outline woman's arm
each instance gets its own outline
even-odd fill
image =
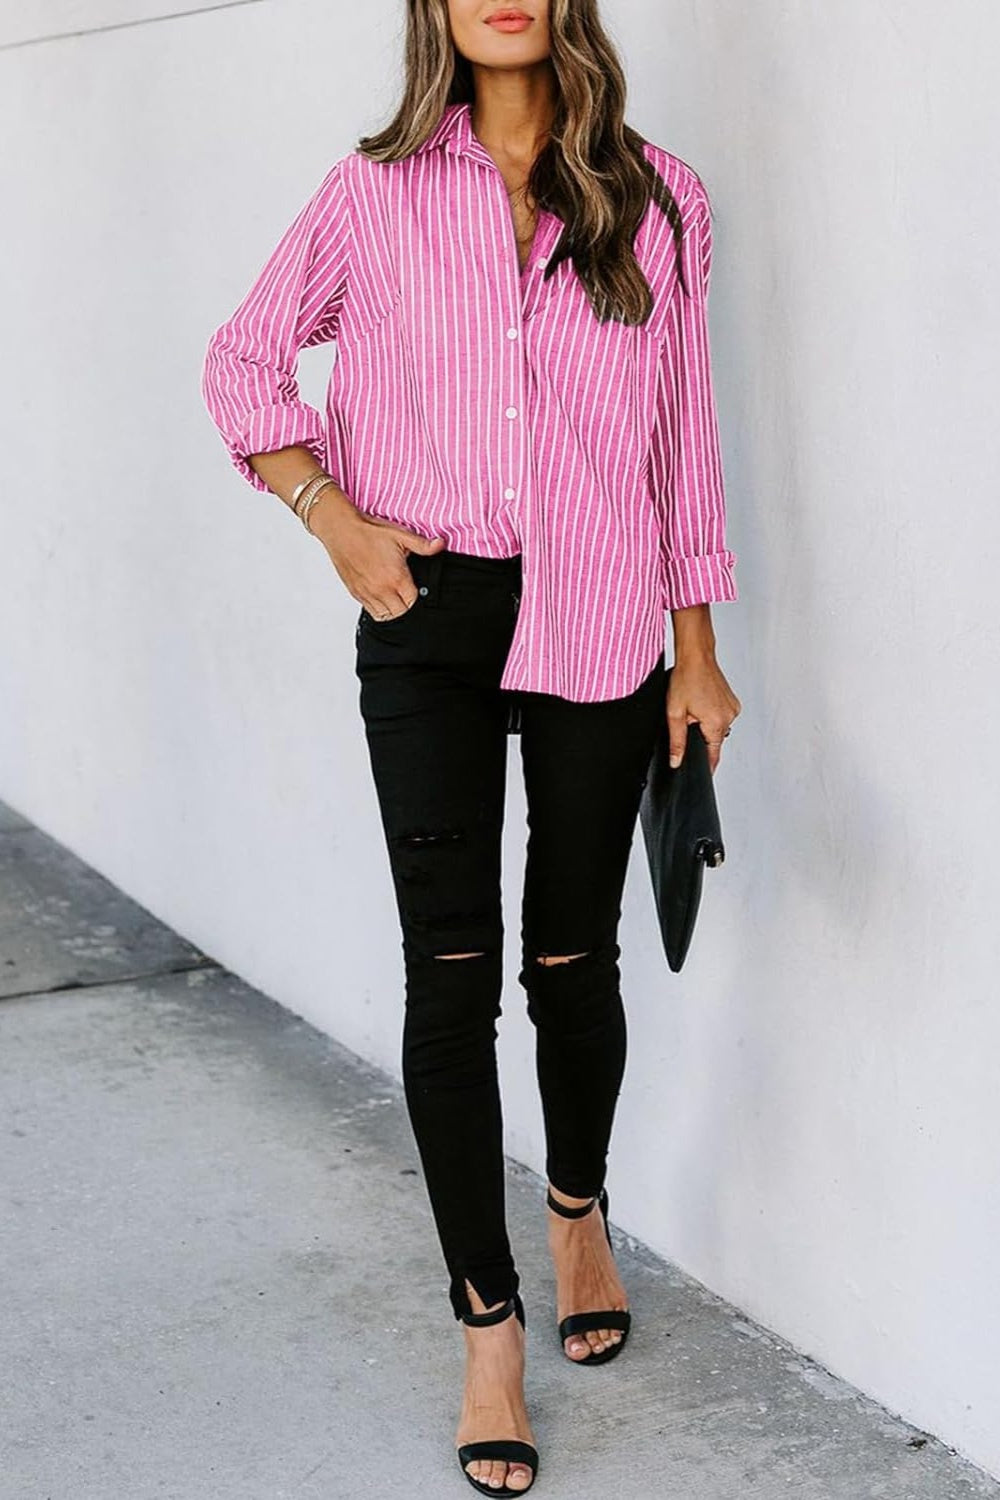
[[[682,258],[685,286],[676,285],[659,374],[658,397],[650,451],[650,484],[661,515],[661,554],[664,600],[671,613],[674,637],[674,664],[666,708],[671,734],[671,763],[681,763],[689,722],[700,722],[713,771],[719,759],[719,742],[741,708],[715,659],[715,639],[710,610],[711,602],[736,600],[735,555],[727,546],[725,488],[710,356],[707,304],[712,256],[712,238],[708,196],[697,177],[686,200]]]
[[[211,335],[203,366],[202,395],[237,470],[255,488],[274,492],[288,505],[296,486],[326,464],[325,420],[318,410],[301,400],[296,377],[299,350],[335,339],[348,282],[352,239],[348,197],[343,179],[345,158],[334,164],[279,240],[234,313]],[[338,483],[324,487],[309,514],[309,529],[321,540],[348,591],[377,618],[396,615],[412,605],[417,592],[405,558],[409,551],[434,552],[443,545],[443,538],[426,539],[399,526],[365,517]]]
[[[334,339],[350,273],[351,223],[344,178],[344,158],[334,164],[284,232],[236,309],[211,335],[204,360],[201,384],[203,399],[236,468],[253,487],[262,491],[272,487],[250,462],[250,456],[294,447],[306,449],[317,469],[325,464],[325,427],[320,412],[300,399],[296,375],[299,350]],[[287,460],[279,473],[283,482],[300,468],[290,469]]]

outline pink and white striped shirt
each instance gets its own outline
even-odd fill
[[[239,472],[257,489],[267,489],[246,456],[295,444],[307,447],[362,511],[444,540],[450,549],[492,556],[522,555],[522,598],[499,686],[555,693],[577,701],[617,698],[635,689],[664,647],[664,610],[737,598],[734,553],[726,548],[724,484],[710,365],[706,304],[712,245],[707,193],[693,168],[649,141],[642,149],[674,193],[682,218],[686,297],[676,275],[674,235],[664,214],[650,202],[635,237],[634,250],[654,295],[654,311],[643,327],[597,320],[569,259],[542,275],[563,226],[560,217],[541,209],[528,262],[521,272],[504,177],[472,129],[470,103],[449,103],[427,141],[403,161],[379,164],[355,150],[335,162],[275,246],[241,303],[210,337],[202,377],[202,396]],[[298,350],[328,341],[337,343],[323,414],[300,399],[296,376]]]

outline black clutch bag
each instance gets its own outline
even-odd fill
[[[725,860],[720,821],[706,744],[699,723],[688,724],[685,750],[679,767],[669,766],[669,729],[664,715],[650,761],[639,812],[663,944],[670,969],[679,973],[688,951],[700,903],[705,865],[717,866]]]

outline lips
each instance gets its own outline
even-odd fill
[[[514,8],[501,8],[490,14],[486,19],[487,25],[505,21],[528,21],[532,18],[521,10]]]

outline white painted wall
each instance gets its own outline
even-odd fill
[[[628,884],[623,936],[631,1051],[608,1179],[615,1219],[797,1346],[996,1474],[1000,1472],[996,1350],[1000,1347],[997,878],[995,561],[998,544],[998,102],[994,72],[1000,17],[990,0],[809,3],[620,0],[607,11],[629,63],[634,124],[696,165],[714,198],[713,346],[741,602],[714,609],[721,659],[745,706],[717,775],[729,860],[709,877],[701,928],[684,974],[671,977],[659,953],[639,844]],[[215,956],[373,1061],[397,1070],[402,961],[352,675],[354,607],[322,551],[274,498],[251,491],[230,468],[197,392],[203,347],[330,161],[385,118],[395,91],[401,8],[390,0],[346,15],[317,0],[268,1],[0,51],[4,231],[0,581],[0,794]],[[507,877],[510,980],[502,1048],[509,1151],[537,1168],[543,1162],[530,1033],[515,975],[524,804],[512,741]],[[329,350],[303,357],[303,388],[320,400]]]

